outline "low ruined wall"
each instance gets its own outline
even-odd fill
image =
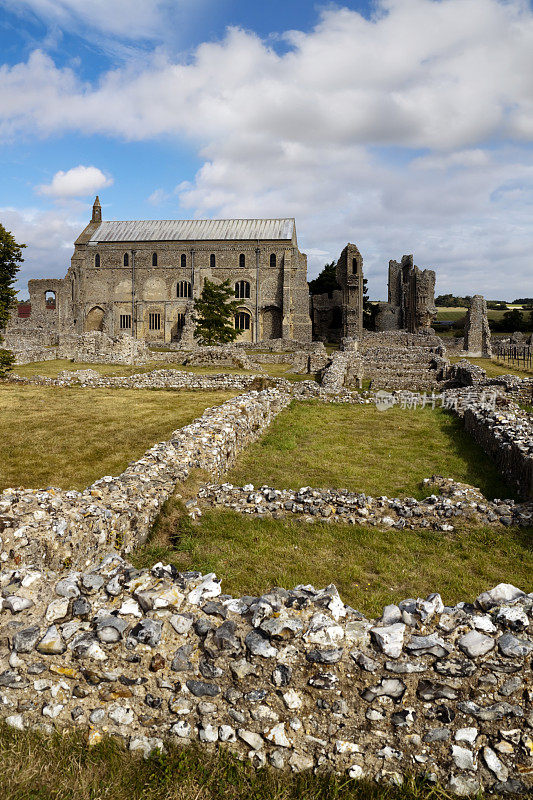
[[[478,490],[470,486],[436,476],[426,479],[424,483],[432,494],[420,501],[413,498],[389,498],[385,496],[375,498],[365,494],[330,489],[305,487],[298,490],[278,489],[268,486],[255,487],[251,485],[240,487],[229,484],[207,484],[198,491],[198,501],[250,515],[270,516],[276,518],[296,515],[308,521],[324,521],[328,523],[344,523],[354,525],[368,525],[384,529],[394,528],[398,530],[427,528],[449,532],[455,530],[455,524],[467,521],[477,524],[493,524],[530,526],[533,516],[533,503],[516,504],[511,500],[490,501]]]
[[[214,475],[222,475],[233,463],[238,453],[258,437],[278,413],[290,403],[292,395],[275,389],[238,396],[218,407],[207,409],[200,419],[174,432],[169,440],[155,445],[117,477],[105,476],[82,492],[51,489],[38,492],[24,489],[6,489],[0,495],[0,560],[6,567],[23,562],[59,569],[70,563],[80,566],[107,547],[126,552],[145,540],[162,505],[173,492],[176,484],[186,479],[193,468],[203,469]]]
[[[451,365],[446,372],[446,379],[455,382],[461,386],[473,386],[485,382],[487,378],[485,370],[465,360]]]
[[[533,596],[505,583],[469,602],[446,608],[439,594],[387,606],[380,619],[369,619],[343,603],[333,585],[321,591],[307,585],[290,590],[274,589],[262,596],[235,599],[223,593],[215,574],[182,573],[161,564],[140,572],[114,555],[82,570],[52,577],[30,566],[1,573],[4,590],[0,652],[6,669],[0,674],[1,716],[15,729],[33,728],[50,733],[63,727],[85,729],[93,745],[106,733],[124,738],[132,751],[148,752],[163,747],[166,740],[227,749],[257,765],[300,770],[319,768],[354,777],[399,782],[406,773],[418,772],[462,796],[483,788],[499,792],[525,792],[532,784],[531,656],[533,651]]]
[[[471,408],[466,409],[464,413],[465,429],[492,459],[498,470],[510,485],[525,499],[533,498],[533,422],[532,415],[522,411],[516,407],[507,410],[500,408],[494,412]]]

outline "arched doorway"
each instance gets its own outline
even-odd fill
[[[235,328],[240,332],[239,340],[252,342],[252,320],[249,312],[241,309],[235,315]]]
[[[263,340],[282,338],[282,314],[279,308],[272,306],[264,309],[262,315],[262,324],[263,322],[262,337]]]
[[[104,327],[104,310],[100,307],[93,307],[86,316],[85,323],[85,332],[94,331],[103,331]]]

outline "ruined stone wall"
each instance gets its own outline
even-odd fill
[[[413,255],[403,255],[401,262],[389,261],[388,304],[380,304],[376,320],[376,329],[381,330],[392,330],[395,325],[399,328],[403,328],[412,333],[418,333],[431,328],[431,324],[437,312],[434,299],[435,279],[435,272],[431,270],[420,270],[413,262]]]
[[[485,411],[478,409],[466,409],[464,416],[465,429],[492,459],[498,470],[510,485],[512,485],[523,499],[533,499],[533,416],[515,407],[508,410],[498,408],[496,412]]]
[[[465,333],[463,346],[466,354],[471,357],[477,357],[490,358],[492,355],[490,330],[488,321],[486,300],[480,295],[475,295],[472,300],[466,314]]]
[[[313,339],[326,342],[340,342],[343,334],[342,323],[342,300],[343,296],[342,291],[338,290],[333,291],[320,294],[310,295],[310,314],[312,322],[313,335]]]

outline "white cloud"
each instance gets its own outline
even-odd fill
[[[99,168],[92,166],[87,166],[79,165],[66,171],[61,171],[56,172],[50,184],[44,185],[40,185],[37,190],[40,194],[56,198],[65,198],[82,197],[93,194],[97,191],[110,186],[113,184],[113,180],[110,176],[106,176]]]
[[[135,72],[131,66],[104,74],[96,86],[81,84],[70,69],[58,69],[46,55],[35,51],[27,63],[1,69],[2,104],[0,133],[5,137],[33,129],[44,134],[67,129],[141,139],[163,134],[184,134],[206,143],[236,135],[257,149],[264,141],[306,144],[370,143],[442,149],[468,147],[495,135],[527,140],[533,137],[533,12],[522,0],[441,0],[383,0],[373,21],[346,9],[328,10],[312,32],[287,35],[291,48],[280,56],[253,34],[232,28],[221,42],[201,44],[190,63],[174,63],[156,55],[151,65]]]
[[[49,135],[71,131],[112,136],[128,140],[149,140],[163,135],[184,137],[196,147],[204,163],[191,183],[177,187],[182,208],[196,216],[296,216],[301,245],[312,250],[311,274],[338,252],[349,237],[361,246],[374,295],[384,294],[387,259],[412,251],[419,266],[436,266],[440,289],[501,294],[501,287],[523,294],[529,280],[533,233],[531,218],[533,114],[533,11],[524,0],[381,0],[371,20],[347,9],[329,8],[313,31],[286,33],[287,52],[277,53],[252,33],[232,28],[221,42],[202,43],[190,60],[172,61],[158,53],[151,62],[103,73],[96,84],[83,83],[72,69],[58,68],[48,56],[36,50],[25,63],[0,69],[0,136]],[[173,186],[156,188],[149,202],[167,201]],[[82,2],[65,1],[55,5],[82,13]]]
[[[26,282],[32,278],[63,278],[70,264],[70,259],[73,252],[73,242],[90,219],[90,213],[85,207],[85,213],[80,219],[69,217],[66,213],[57,211],[42,211],[33,208],[19,209],[8,207],[0,207],[0,219],[4,227],[13,234],[17,242],[26,244],[27,248],[23,252],[24,261],[18,275],[17,286],[20,298],[28,297]]]
[[[20,14],[28,11],[47,22],[56,24],[66,29],[74,29],[91,27],[112,35],[118,35],[127,39],[150,38],[159,33],[163,25],[164,10],[168,3],[161,0],[1,0],[0,4]]]

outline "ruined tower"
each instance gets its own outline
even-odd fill
[[[471,357],[479,357],[490,358],[492,354],[486,302],[482,295],[475,295],[467,312],[466,318],[464,343],[463,347],[465,352]]]
[[[343,250],[338,260],[336,268],[336,278],[342,290],[342,336],[347,337],[359,338],[362,334],[363,328],[363,259],[356,245],[349,243]]]
[[[411,333],[419,333],[429,330],[432,322],[437,312],[434,299],[435,283],[435,272],[431,270],[420,270],[413,262],[413,255],[404,255],[400,262],[389,260],[388,303],[381,303],[376,320],[376,330],[384,330],[405,329]]]

